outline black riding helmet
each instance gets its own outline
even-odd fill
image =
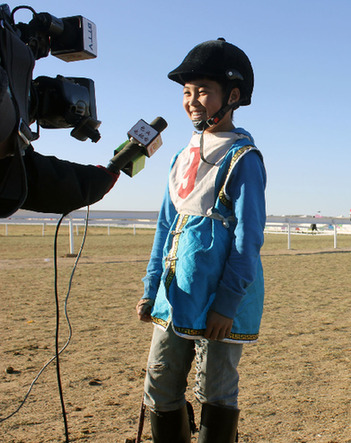
[[[184,85],[189,80],[201,77],[207,77],[215,80],[224,85],[224,101],[223,106],[220,111],[207,122],[207,127],[217,123],[229,109],[250,104],[254,83],[254,76],[252,67],[249,59],[243,51],[234,45],[227,42],[222,38],[218,38],[220,39],[207,41],[196,46],[190,51],[179,66],[168,74],[168,78],[182,85]],[[230,92],[236,86],[240,91],[240,101],[232,105],[227,105]]]

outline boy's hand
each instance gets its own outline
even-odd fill
[[[137,314],[140,321],[148,322],[152,322],[151,315],[151,310],[154,303],[155,302],[151,299],[140,299],[136,307]]]
[[[211,340],[221,340],[229,336],[232,327],[233,319],[224,316],[214,311],[209,310],[207,318],[207,323],[205,332],[204,337]]]

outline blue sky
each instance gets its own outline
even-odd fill
[[[235,114],[235,125],[247,129],[254,137],[257,145],[264,155],[268,175],[267,196],[267,213],[276,215],[297,214],[349,215],[351,207],[351,114],[349,109],[351,101],[351,2],[347,0],[223,0],[217,3],[207,0],[159,0],[146,2],[101,0],[95,3],[81,0],[53,2],[45,0],[33,0],[28,3],[7,1],[11,9],[20,4],[28,4],[38,12],[49,12],[57,17],[82,15],[96,23],[98,38],[98,57],[94,60],[66,63],[52,56],[37,61],[34,75],[90,77],[95,83],[98,117],[102,122],[100,129],[102,137],[98,143],[80,142],[69,135],[70,130],[41,130],[41,138],[33,144],[38,152],[85,164],[107,164],[117,146],[125,140],[127,131],[141,118],[150,123],[157,115],[165,118],[169,126],[162,134],[163,145],[153,157],[146,160],[146,168],[133,178],[122,174],[117,184],[101,202],[93,205],[92,209],[131,210],[159,210],[172,156],[188,142],[193,128],[182,107],[182,91],[180,86],[168,80],[167,73],[178,65],[189,51],[200,42],[221,37],[243,49],[251,60],[255,74],[255,87],[251,106],[238,109]],[[32,14],[20,12],[16,17],[17,21],[28,21]]]

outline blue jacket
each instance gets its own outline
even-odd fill
[[[257,341],[263,308],[264,290],[263,272],[260,257],[265,221],[265,194],[266,176],[261,154],[254,145],[252,137],[244,129],[237,128],[232,132],[235,140],[228,148],[223,149],[215,147],[211,154],[214,161],[212,165],[206,165],[202,158],[195,161],[197,145],[196,141],[178,153],[171,165],[170,177],[160,212],[152,251],[144,282],[145,289],[143,297],[153,299],[152,319],[155,324],[166,327],[171,320],[176,333],[187,338],[201,338],[206,328],[206,319],[209,308],[234,320],[230,337],[226,341],[243,343]],[[177,183],[177,169],[181,168],[182,159],[191,159],[191,165],[183,167],[181,174],[188,169],[185,185]],[[183,202],[195,196],[189,205]],[[189,187],[189,193],[182,192]],[[195,184],[191,185],[190,176]],[[190,155],[187,150],[195,152]]]

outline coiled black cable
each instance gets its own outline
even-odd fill
[[[25,396],[17,409],[7,416],[1,419],[0,418],[0,423],[14,416],[22,408],[34,386],[37,381],[46,368],[56,359],[56,372],[60,399],[65,432],[66,443],[69,442],[68,424],[63,395],[60,370],[60,361],[59,356],[67,347],[71,341],[72,333],[72,327],[69,319],[67,306],[72,284],[74,274],[83,250],[87,234],[89,215],[89,207],[87,207],[87,211],[85,223],[85,228],[80,248],[75,261],[70,277],[67,291],[65,299],[64,310],[69,332],[66,342],[63,347],[59,350],[59,333],[60,315],[58,289],[58,266],[57,253],[58,249],[57,244],[59,229],[64,218],[67,214],[61,216],[56,227],[54,239],[54,287],[55,293],[56,315],[55,347],[55,354],[42,368],[32,382]]]

